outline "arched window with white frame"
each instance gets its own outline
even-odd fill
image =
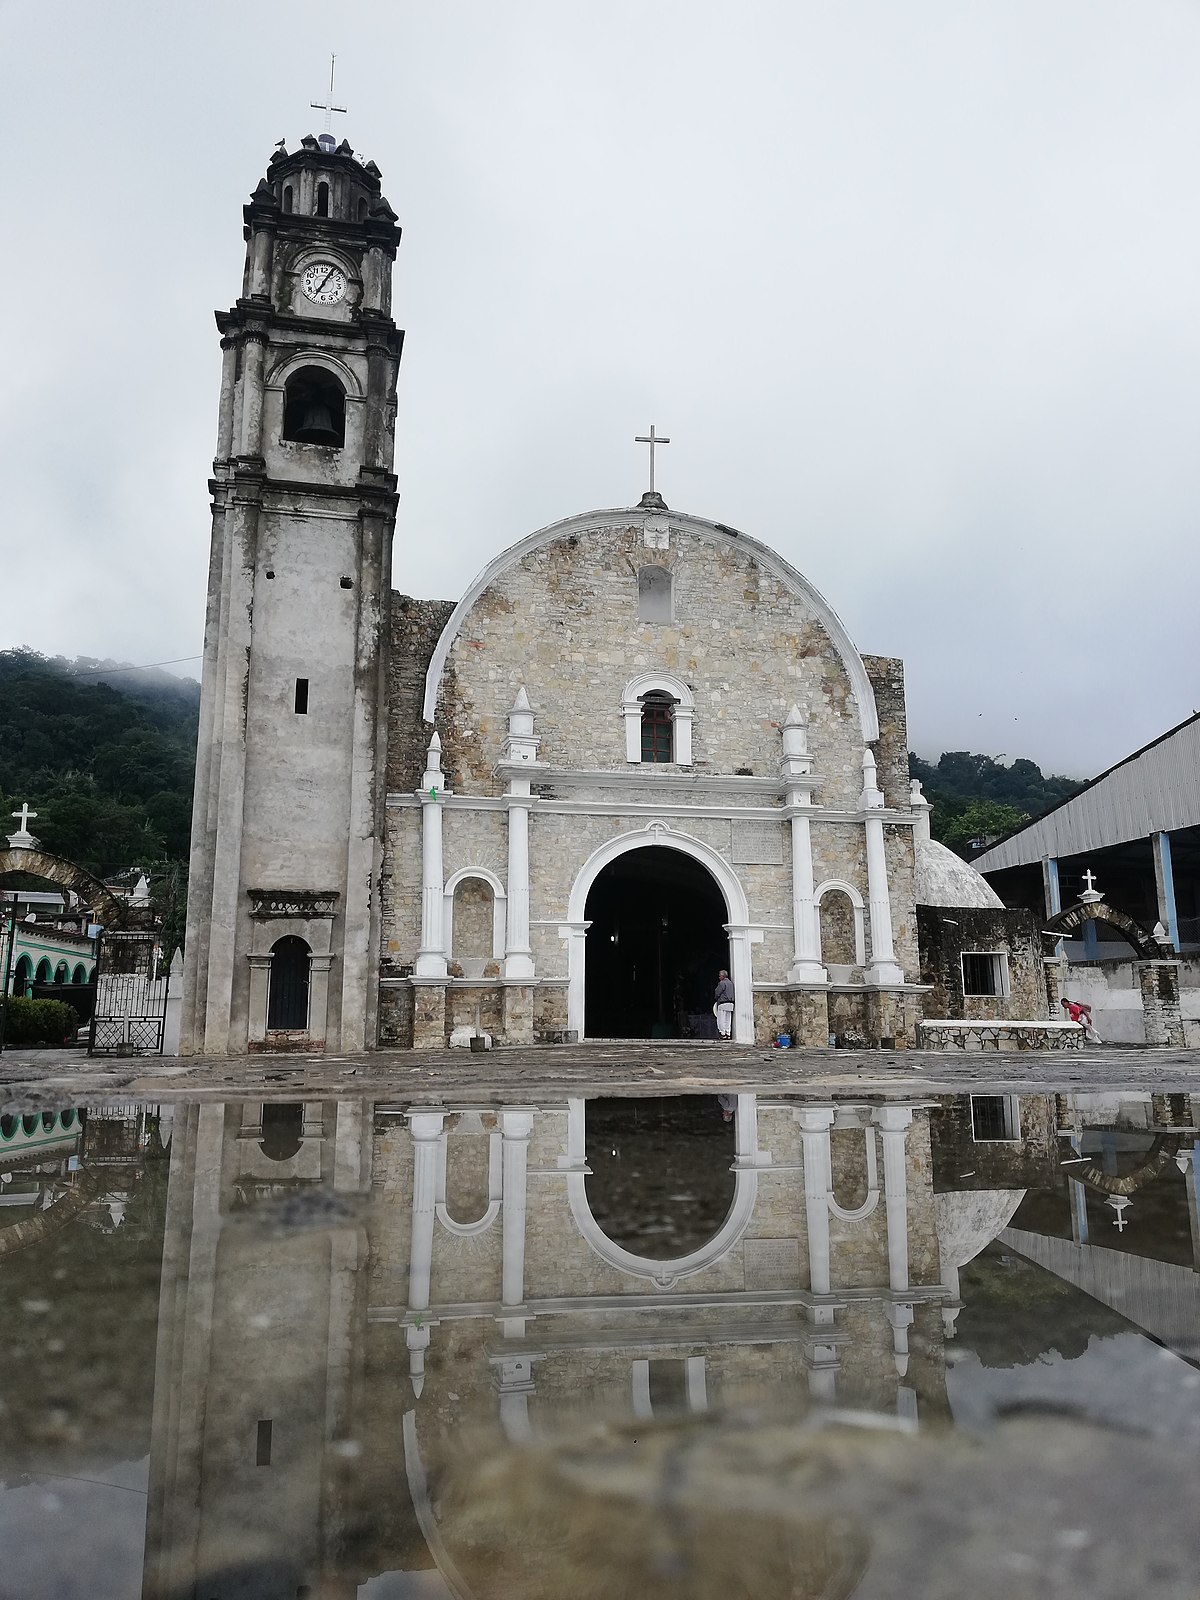
[[[691,688],[682,680],[670,674],[647,673],[633,680],[627,685],[622,699],[622,712],[625,724],[627,762],[639,764],[666,764],[689,767],[692,763],[692,729],[695,701]]]

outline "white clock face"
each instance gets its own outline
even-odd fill
[[[346,276],[340,268],[328,262],[318,262],[308,266],[303,273],[302,282],[303,293],[311,302],[324,305],[336,303],[342,299],[346,289]]]

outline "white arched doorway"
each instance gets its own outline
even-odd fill
[[[762,940],[762,929],[750,925],[747,901],[741,883],[727,861],[710,845],[657,821],[638,831],[617,836],[596,849],[584,864],[576,878],[570,896],[567,921],[558,928],[568,950],[568,1026],[580,1040],[586,1038],[586,909],[589,891],[603,869],[630,851],[653,846],[678,850],[707,869],[724,900],[728,919],[724,925],[729,940],[729,968],[735,991],[733,1041],[744,1044],[754,1043],[754,1016],[752,982],[751,945]]]

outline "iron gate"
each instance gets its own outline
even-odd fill
[[[98,944],[95,983],[95,1003],[89,1035],[89,1054],[119,1056],[162,1054],[170,968],[161,959],[161,950],[156,933],[115,931],[102,933]]]

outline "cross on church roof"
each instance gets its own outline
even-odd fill
[[[649,447],[649,491],[652,495],[655,491],[655,446],[671,443],[669,437],[656,436],[655,425],[651,424],[648,436],[635,436],[635,442],[646,443]]]
[[[1089,893],[1093,890],[1096,879],[1094,874],[1089,869],[1083,874],[1083,878],[1086,884],[1087,890]]]
[[[310,102],[310,108],[315,109],[322,109],[325,113],[325,132],[331,132],[331,117],[333,113],[346,114],[347,108],[333,104],[334,77],[335,71],[336,55],[331,55],[331,64],[329,90],[326,102]]]
[[[23,803],[20,811],[14,811],[11,816],[20,821],[20,832],[24,833],[28,833],[28,822],[31,818],[36,819],[38,815],[35,811],[31,811],[27,803]]]

